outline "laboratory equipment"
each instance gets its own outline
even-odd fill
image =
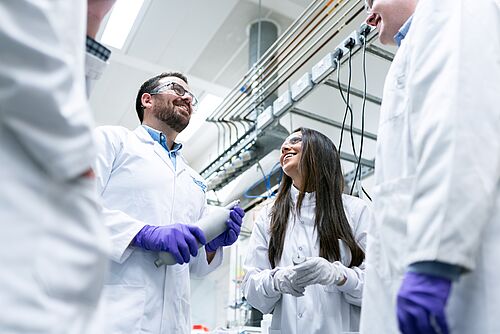
[[[226,230],[226,222],[229,218],[230,210],[234,207],[239,204],[239,200],[235,200],[225,207],[214,207],[209,215],[199,220],[196,225],[198,227],[202,230],[206,238],[207,242],[210,242]],[[155,266],[159,267],[163,265],[172,265],[177,263],[172,255],[168,252],[159,252],[158,258],[155,262]],[[198,244],[199,248],[200,248],[204,245]]]

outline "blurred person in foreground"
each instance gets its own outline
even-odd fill
[[[367,2],[370,12],[367,23],[378,28],[380,41],[385,44],[397,44],[399,48],[386,78],[378,132],[375,174],[374,210],[375,222],[369,232],[366,280],[362,308],[361,333],[408,334],[454,333],[459,334],[482,333],[500,333],[497,311],[500,306],[500,289],[496,287],[500,277],[500,269],[495,265],[500,248],[500,112],[498,104],[500,88],[500,2],[493,0],[375,0]]]
[[[92,52],[98,44],[93,38],[102,19],[114,4],[114,0],[95,0],[81,1],[14,0],[0,2],[0,159],[2,166],[0,170],[0,221],[2,225],[0,236],[0,309],[0,333],[104,333],[97,306],[107,266],[106,254],[108,245],[105,229],[99,217],[95,191],[95,178],[91,167],[95,154],[91,131],[92,119],[87,101],[86,80],[96,80],[106,65],[109,50],[101,46],[101,52]],[[86,26],[86,13],[93,16]],[[85,27],[90,35],[85,43]]]

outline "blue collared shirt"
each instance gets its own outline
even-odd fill
[[[182,144],[180,143],[175,143],[174,141],[173,149],[169,150],[166,137],[163,133],[145,125],[142,126],[148,131],[148,132],[154,140],[160,144],[167,152],[175,170],[176,168],[176,156],[178,153],[182,148]]]
[[[403,25],[398,32],[394,37],[394,41],[395,41],[398,47],[400,46],[402,41],[406,36],[410,28],[412,21],[413,16],[410,16],[409,18]]]

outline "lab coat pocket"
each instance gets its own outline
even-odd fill
[[[277,329],[269,329],[269,334],[281,334],[281,330]]]
[[[126,333],[134,334],[135,333],[140,333],[141,329],[141,321],[144,313],[145,301],[145,288],[141,286],[123,285],[105,285],[103,292],[103,303],[106,316],[110,325],[107,332],[111,334]]]
[[[414,181],[414,177],[408,177],[395,180],[376,187],[374,198],[374,209],[376,213],[376,218],[371,235],[368,252],[370,252],[369,256],[373,258],[371,262],[382,277],[389,279],[397,278],[403,274],[405,259],[407,252],[406,244],[407,219],[411,201],[411,197]]]
[[[172,292],[174,297],[172,305],[172,311],[176,318],[176,328],[178,333],[183,333],[183,328],[189,325],[190,319],[190,285],[189,264],[185,264],[181,265],[175,265],[169,266],[168,270],[172,270],[169,276],[170,280],[176,288]]]

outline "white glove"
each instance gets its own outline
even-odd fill
[[[273,278],[273,288],[277,291],[284,294],[289,294],[296,297],[300,297],[304,295],[305,287],[300,287],[295,284],[296,273],[292,267],[286,267],[282,268],[278,268],[274,273]]]
[[[324,285],[337,284],[337,285],[345,280],[344,269],[343,265],[337,261],[332,263],[321,257],[312,257],[293,268],[296,273],[294,280],[296,286],[304,287],[309,285],[318,284]]]

